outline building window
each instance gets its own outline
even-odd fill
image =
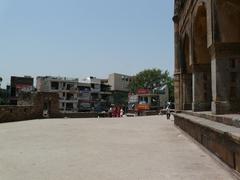
[[[237,75],[236,72],[231,72],[231,76],[230,74],[231,78],[231,82],[234,83],[235,83],[237,79]]]
[[[67,84],[67,90],[72,90],[74,86],[73,84]]]
[[[230,98],[235,99],[237,94],[236,93],[236,87],[230,87]]]
[[[230,59],[230,67],[234,69],[235,67],[236,69],[236,60],[234,59]]]
[[[54,90],[58,90],[59,88],[59,83],[57,82],[51,82],[51,89]]]
[[[64,91],[66,84],[66,83],[64,81],[62,88]]]
[[[208,80],[208,76],[205,72],[203,76],[204,81],[207,81]]]
[[[73,103],[66,103],[66,110],[71,111],[73,110]]]

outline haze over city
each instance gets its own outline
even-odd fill
[[[173,27],[171,19],[173,15],[173,1],[168,2],[156,0],[146,1],[148,0],[124,0],[118,1],[106,0],[100,1],[96,0],[88,1],[71,0],[67,1],[61,0],[48,0],[36,1],[24,0],[20,1],[14,0],[2,0],[0,3],[0,22],[1,26],[0,33],[0,60],[1,64],[0,69],[0,75],[3,79],[2,88],[8,83],[11,75],[21,76],[26,75],[34,76],[43,75],[65,76],[83,78],[87,76],[96,76],[102,78],[107,77],[108,74],[115,72],[132,75],[144,69],[151,68],[158,68],[169,71],[173,75]]]

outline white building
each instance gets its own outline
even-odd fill
[[[109,75],[108,82],[111,87],[111,91],[121,91],[128,92],[129,90],[129,85],[132,80],[132,76],[122,74],[114,73]]]

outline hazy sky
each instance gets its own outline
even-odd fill
[[[146,68],[159,68],[164,70],[168,70],[173,74],[173,25],[171,20],[173,13],[173,0],[69,0],[0,0],[0,75],[4,80],[3,87],[5,86],[11,75],[32,75],[30,76],[44,75],[65,76],[83,78],[87,76],[96,76],[102,78],[113,72],[124,73],[132,75]]]

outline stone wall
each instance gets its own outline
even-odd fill
[[[36,118],[36,115],[34,113],[33,106],[0,106],[0,123],[7,122],[12,122],[17,121],[28,120]]]
[[[33,96],[33,105],[29,106],[0,106],[0,123],[7,122],[11,122],[27,120],[36,119],[40,119],[44,118],[43,115],[43,110],[47,108],[49,113],[49,118],[54,118],[61,117],[61,113],[60,115],[59,110],[58,94],[54,93],[38,93],[34,95]]]
[[[49,118],[54,118],[61,117],[61,115],[59,111],[59,97],[58,93],[54,93],[38,92],[34,99],[34,113],[35,113],[37,117],[42,116],[43,112],[44,109],[48,109]]]
[[[73,118],[89,118],[104,117],[108,117],[108,113],[87,112],[79,113],[60,113],[59,110],[59,97],[57,93],[51,93],[39,92],[35,94],[30,98],[28,96],[25,104],[29,104],[30,105],[20,106],[22,105],[14,106],[0,106],[0,123],[9,122],[22,121],[26,120],[39,119],[43,119],[43,111],[47,109],[48,111],[48,117],[46,118],[66,118],[64,117]],[[26,100],[23,98],[22,103]]]

